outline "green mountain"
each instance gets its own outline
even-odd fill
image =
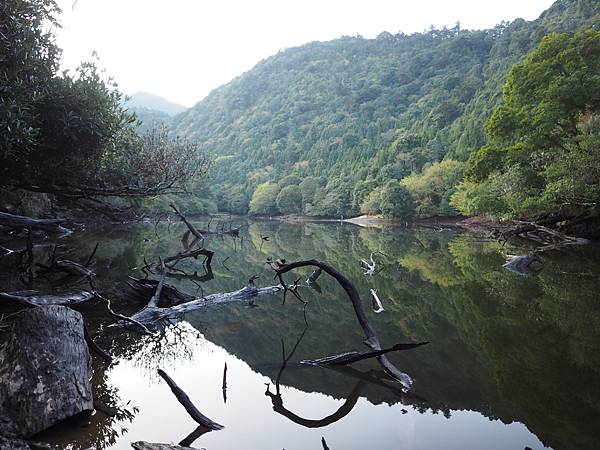
[[[156,126],[164,125],[168,126],[174,116],[185,111],[188,108],[170,101],[154,94],[143,92],[137,92],[127,97],[124,103],[128,110],[135,113],[140,122],[138,126],[138,131],[143,132],[147,131]]]
[[[510,68],[538,45],[550,32],[572,32],[600,24],[600,0],[559,0],[536,20],[504,22],[489,30],[464,30],[458,26],[408,35],[383,32],[377,38],[345,37],[327,42],[315,42],[283,51],[259,63],[251,70],[212,92],[203,101],[173,119],[173,133],[197,140],[204,151],[215,156],[212,182],[214,198],[220,210],[242,213],[247,211],[252,198],[251,212],[273,214],[281,211],[330,216],[383,210],[382,202],[402,203],[406,187],[416,199],[417,214],[453,213],[447,202],[462,175],[462,164],[437,163],[446,160],[464,161],[486,142],[483,124],[501,100],[502,87]],[[429,192],[415,177],[422,173],[433,180],[445,180]]]
[[[140,91],[129,96],[125,103],[128,108],[141,109],[147,109],[161,112],[171,116],[184,112],[187,108],[184,106],[170,101],[157,95]]]

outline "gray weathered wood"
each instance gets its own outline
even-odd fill
[[[84,336],[84,322],[80,313],[64,306],[47,306],[26,310],[15,320],[12,332],[0,348],[0,414],[4,413],[13,421],[19,434],[28,437],[79,413],[93,411],[93,402],[91,384],[91,360]]]
[[[184,407],[190,416],[200,425],[212,430],[220,430],[224,428],[223,425],[216,423],[201,413],[191,401],[188,396],[174,381],[167,373],[158,368],[158,373],[166,382],[177,399]]]
[[[227,293],[218,293],[199,298],[195,298],[189,301],[169,307],[154,307],[149,305],[131,316],[132,319],[142,324],[151,324],[163,319],[178,317],[188,312],[210,306],[232,302],[249,300],[259,295],[266,294],[272,294],[282,290],[282,286],[273,286],[262,288],[257,288],[253,282],[249,282],[246,286],[239,290]],[[116,326],[124,326],[128,324],[124,321],[120,321],[114,324]]]
[[[389,348],[380,350],[365,352],[355,352],[357,351],[343,353],[338,355],[329,356],[313,360],[304,360],[300,361],[300,364],[321,366],[336,365],[346,365],[370,358],[375,358],[390,352],[406,350],[428,344],[428,342],[421,342],[417,343],[403,343],[397,344]]]
[[[51,231],[63,233],[71,231],[61,226],[66,223],[66,219],[34,219],[29,217],[16,215],[0,212],[0,224],[12,228],[21,229],[30,227],[32,229],[38,229],[46,231]]]
[[[269,260],[267,261],[275,272],[282,286],[285,286],[282,275],[292,270],[297,268],[310,266],[318,268],[325,272],[334,278],[345,291],[353,306],[358,321],[366,336],[365,344],[375,351],[383,350],[377,333],[371,321],[367,315],[358,292],[352,281],[331,265],[315,259],[304,260],[288,263]],[[394,365],[389,360],[385,354],[376,357],[386,372],[400,383],[407,389],[411,388],[413,381],[409,375],[401,371]]]
[[[19,303],[28,306],[68,305],[80,303],[87,301],[95,297],[92,292],[85,291],[57,294],[43,294],[33,290],[28,291],[4,292],[0,292],[0,300],[11,301]]]
[[[131,445],[135,450],[199,450],[193,447],[187,447],[176,445],[171,444],[151,443],[143,441],[132,442]]]

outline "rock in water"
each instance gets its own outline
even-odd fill
[[[83,412],[91,412],[93,408],[93,399],[90,379],[92,375],[91,360],[84,336],[84,323],[80,313],[64,306],[47,306],[34,308],[23,312],[14,322],[13,330],[0,347],[0,415],[4,414],[14,422],[17,431],[21,436],[29,437],[65,419]]]

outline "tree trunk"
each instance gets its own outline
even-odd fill
[[[91,360],[84,336],[84,323],[80,313],[64,306],[48,306],[34,308],[21,313],[14,323],[13,331],[0,349],[0,360],[4,362],[0,368],[0,414],[4,413],[13,421],[19,434],[27,438],[67,418],[83,412],[93,412],[93,402],[91,386]]]
[[[136,450],[198,450],[192,447],[185,447],[177,445],[168,444],[152,443],[141,441],[131,443],[132,447]]]
[[[66,223],[66,219],[34,219],[29,217],[16,215],[0,212],[0,224],[10,227],[10,228],[21,229],[25,228],[38,229],[45,231],[58,232],[63,233],[70,231],[61,226]]]

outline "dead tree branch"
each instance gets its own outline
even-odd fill
[[[371,296],[372,300],[372,307],[374,312],[376,313],[380,313],[385,310],[382,304],[382,303],[377,294],[377,290],[375,289],[370,289]]]
[[[72,232],[70,230],[61,226],[68,222],[64,219],[34,219],[29,217],[10,214],[8,213],[0,212],[0,225],[6,226],[15,229],[24,229],[28,227],[34,230],[40,230],[48,232],[55,232],[63,234]]]
[[[201,242],[201,246],[204,246],[203,245],[205,238],[203,234],[192,224],[188,221],[186,217],[176,208],[174,204],[170,204],[170,206],[186,225],[191,233]]]
[[[224,428],[223,425],[218,424],[202,414],[191,401],[186,393],[162,370],[158,368],[158,373],[166,382],[177,399],[184,407],[190,416],[199,424],[212,430],[219,430]]]
[[[364,352],[348,352],[337,355],[329,356],[313,360],[301,360],[299,364],[322,366],[348,365],[359,361],[380,356],[390,352],[406,350],[428,344],[430,342],[420,342],[418,343],[403,343],[397,344],[389,348],[376,351]]]
[[[82,291],[58,294],[42,294],[37,291],[31,290],[5,293],[7,292],[0,292],[0,299],[4,300],[13,301],[25,306],[33,307],[38,306],[61,305],[66,306],[81,303],[89,300],[95,297],[95,293],[86,291]]]
[[[376,262],[374,258],[374,254],[372,251],[370,254],[370,265],[368,262],[363,259],[361,259],[361,264],[366,271],[362,274],[369,276],[373,276],[375,274],[376,270]]]
[[[383,350],[378,335],[372,323],[366,313],[364,307],[357,290],[353,283],[336,269],[328,264],[315,259],[298,261],[286,264],[284,261],[274,262],[269,260],[268,262],[275,272],[280,281],[284,286],[282,275],[294,269],[302,267],[315,267],[319,268],[334,278],[345,291],[352,304],[359,323],[366,337],[365,344],[375,351]],[[402,384],[408,390],[412,385],[412,380],[409,375],[402,372],[397,368],[388,360],[386,355],[381,355],[377,357],[384,370],[393,378]]]

